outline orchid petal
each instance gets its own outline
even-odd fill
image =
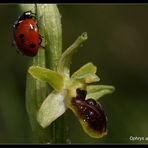
[[[46,128],[48,126],[55,120],[63,114],[66,110],[66,108],[64,100],[64,95],[65,95],[64,91],[59,92],[53,91],[53,92],[49,94],[45,100],[43,102],[37,114],[37,119],[40,125],[44,128]]]

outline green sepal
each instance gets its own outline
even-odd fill
[[[86,73],[82,75],[78,77],[78,76],[73,79],[78,80],[87,84],[90,83],[96,82],[100,81],[100,79],[96,74],[92,73]]]
[[[87,90],[87,94],[86,99],[92,98],[96,100],[97,100],[103,96],[109,94],[113,93],[115,91],[115,87],[110,85],[88,85],[86,89]]]
[[[71,78],[72,78],[76,79],[85,75],[86,74],[90,73],[94,73],[95,74],[97,70],[96,66],[91,63],[88,63],[86,64],[81,67],[75,72],[72,74]]]
[[[83,42],[87,40],[88,37],[86,32],[83,33],[77,38],[73,44],[64,51],[60,59],[59,60],[57,67],[57,71],[60,73],[65,74],[68,78],[69,76],[70,70],[70,66],[73,55],[77,50],[77,48],[81,45],[82,45]]]
[[[44,81],[48,83],[56,90],[61,90],[63,88],[64,84],[64,79],[62,75],[56,72],[49,69],[43,68],[44,67],[35,66],[31,66],[28,71],[34,78],[39,80]]]
[[[60,92],[53,91],[53,92],[49,94],[45,100],[43,102],[37,114],[37,120],[42,127],[45,128],[48,126],[55,120],[59,117],[66,111],[66,107],[64,99],[65,94],[64,91],[60,91]]]

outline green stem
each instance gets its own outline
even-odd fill
[[[33,58],[33,65],[50,68],[50,69],[55,70],[57,69],[57,64],[62,52],[62,36],[61,21],[61,17],[57,7],[55,4],[23,4],[21,5],[20,5],[22,10],[25,11],[31,10],[32,12],[36,13],[38,17],[38,21],[39,31],[43,38],[42,46],[45,47],[45,51],[41,46],[38,53],[36,57]],[[41,104],[51,90],[47,84],[47,83],[36,80],[27,73],[26,90],[26,106],[29,117],[33,131],[34,135],[34,141],[32,142],[45,143],[66,143],[67,136],[65,116],[64,115],[51,124],[51,126],[45,129],[42,128],[38,123],[36,119],[36,115],[39,108]]]

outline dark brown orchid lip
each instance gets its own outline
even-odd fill
[[[86,90],[82,90],[78,88],[79,89],[76,89],[77,94],[77,98],[84,100],[85,100],[86,94],[87,96],[87,91]]]
[[[77,97],[73,98],[72,101],[72,106],[73,104],[79,117],[83,119],[84,122],[87,122],[89,127],[95,131],[98,131],[100,134],[106,132],[106,121],[107,123],[106,119],[107,119],[105,114],[102,108],[100,103],[97,102],[93,99],[89,99],[85,100],[86,95],[86,91],[84,90],[77,89],[77,95],[78,93]]]

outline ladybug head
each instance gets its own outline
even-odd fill
[[[14,22],[13,27],[14,31],[15,31],[20,23],[21,22],[26,19],[32,19],[33,17],[33,15],[31,14],[33,14],[31,10],[29,11],[24,12],[20,17],[19,15],[19,18]]]
[[[27,11],[22,14],[19,18],[18,21],[24,20],[27,19],[32,19],[33,15],[32,17],[32,11],[30,10],[31,11]]]

